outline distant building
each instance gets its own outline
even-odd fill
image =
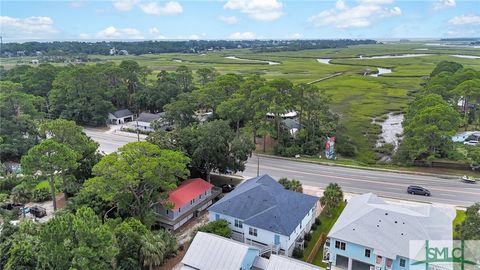
[[[126,50],[119,50],[118,53],[120,55],[129,55],[128,51]]]
[[[455,142],[464,142],[469,138],[471,138],[475,140],[479,140],[480,138],[480,131],[468,131],[464,132],[460,132],[452,136],[452,141]]]
[[[133,129],[137,129],[141,131],[150,132],[154,131],[154,129],[152,125],[155,121],[159,122],[159,124],[160,128],[164,130],[168,130],[172,128],[171,124],[165,120],[165,114],[164,112],[155,114],[150,113],[142,112],[135,121],[130,124],[133,128]]]
[[[114,47],[110,49],[109,52],[110,55],[114,55],[117,54],[117,49],[116,51],[115,47]]]
[[[328,234],[328,239],[324,246],[324,262],[331,262],[336,269],[361,270],[381,269],[398,270],[409,270],[409,246],[411,240],[452,240],[452,223],[456,213],[454,209],[448,209],[438,208],[431,205],[417,206],[406,206],[394,204],[389,204],[372,193],[352,197],[348,204]]]
[[[39,60],[37,59],[33,59],[32,61],[31,59],[31,64],[36,65],[40,64],[39,63]]]
[[[111,124],[117,125],[118,124],[125,124],[125,123],[133,121],[134,115],[130,110],[126,109],[122,109],[114,112],[109,113],[108,118],[108,122]]]
[[[268,258],[261,257],[261,252],[258,248],[226,238],[213,234],[198,232],[192,242],[181,262],[182,263],[181,270],[273,270],[323,270],[322,268],[294,259],[288,257],[276,255],[272,255]]]
[[[221,199],[209,208],[209,217],[211,221],[222,219],[227,220],[233,233],[232,238],[238,241],[257,246],[263,250],[268,250],[272,253],[290,255],[295,247],[303,248],[305,234],[309,232],[317,214],[317,203],[320,198],[287,190],[273,178],[267,175],[263,175],[249,180],[240,185],[233,191]]]
[[[204,210],[211,205],[214,198],[221,194],[221,189],[213,186],[213,185],[200,178],[186,180],[175,189],[169,192],[169,198],[165,201],[174,205],[172,209],[163,208],[162,204],[156,204],[154,207],[156,217],[156,221],[159,226],[168,229],[175,230],[184,224],[189,220],[197,216],[200,211]]]

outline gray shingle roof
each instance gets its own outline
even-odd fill
[[[133,116],[133,114],[130,110],[126,109],[120,109],[122,110],[118,110],[112,113],[116,118],[120,118],[128,116]]]
[[[288,236],[292,233],[309,211],[318,202],[318,197],[308,195],[287,190],[269,175],[264,175],[248,180],[209,208],[210,211],[234,217],[243,220],[244,224],[274,232],[283,235]]]
[[[143,122],[147,122],[149,123],[155,120],[157,120],[163,117],[165,113],[162,113],[154,114],[142,112],[136,120],[137,121]]]
[[[396,255],[408,257],[409,244],[410,240],[452,240],[452,222],[455,216],[455,209],[450,209],[435,207],[431,205],[415,206],[411,206],[392,204],[387,203],[382,199],[371,193],[353,197],[348,203],[346,207],[330,231],[328,236],[334,238],[357,244],[374,249],[375,254],[394,259]]]

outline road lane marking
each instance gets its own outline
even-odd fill
[[[394,186],[405,187],[406,183],[399,184],[395,183],[387,182],[381,182],[362,179],[359,179],[341,176],[327,175],[319,173],[315,173],[305,172],[295,170],[279,168],[271,167],[260,166],[260,168],[267,168],[265,169],[284,171],[293,173],[304,174],[315,176],[319,176],[328,177],[332,178],[339,179],[349,180],[357,182],[365,182],[370,183],[387,185]],[[466,194],[479,195],[480,197],[480,192],[454,191],[456,190],[447,190],[429,187],[430,190],[443,191],[453,192],[462,194]]]

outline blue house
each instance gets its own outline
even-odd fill
[[[415,206],[409,206],[394,204],[389,204],[372,193],[355,196],[349,202],[329,233],[324,248],[323,258],[326,263],[331,263],[336,269],[357,270],[409,270],[409,246],[411,240],[452,240],[452,223],[456,213],[454,209],[437,208],[431,205]]]
[[[316,216],[318,197],[308,195],[287,190],[273,178],[267,175],[263,175],[246,181],[234,190],[209,208],[209,217],[210,221],[222,219],[227,220],[233,233],[232,238],[238,241],[259,247],[263,251],[269,249],[271,253],[291,255],[295,247],[303,247],[303,237],[311,228]]]

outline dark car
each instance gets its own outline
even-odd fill
[[[42,218],[42,217],[46,216],[46,209],[42,207],[38,206],[34,206],[30,208],[30,213],[34,216],[38,218]]]
[[[420,186],[416,186],[412,185],[408,187],[407,190],[408,193],[414,195],[419,195],[430,196],[431,194],[429,190]]]
[[[227,193],[233,191],[235,188],[236,187],[232,184],[225,184],[221,186],[222,190],[223,193]]]

